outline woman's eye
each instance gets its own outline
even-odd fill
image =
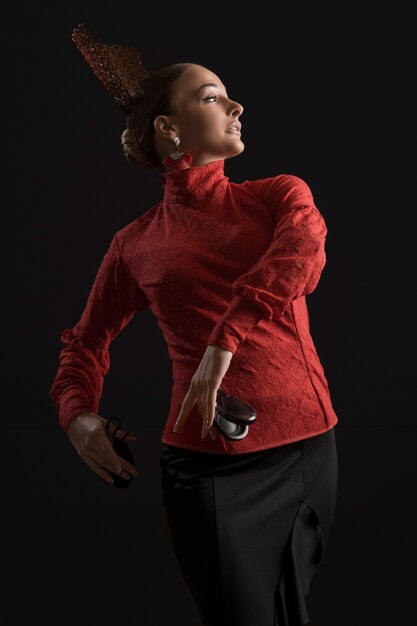
[[[203,99],[206,101],[207,101],[211,99],[213,99],[217,100],[217,96],[209,96]]]

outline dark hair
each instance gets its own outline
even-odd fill
[[[124,154],[127,159],[141,167],[149,169],[157,168],[164,169],[154,141],[155,132],[153,122],[158,115],[171,115],[174,111],[173,105],[174,81],[193,63],[177,63],[149,73],[141,84],[141,95],[126,117],[127,128],[123,132],[121,136],[121,143]]]

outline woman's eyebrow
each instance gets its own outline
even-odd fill
[[[214,83],[206,83],[202,85],[201,85],[197,91],[197,93],[202,89],[209,86],[214,87],[218,89],[219,89],[218,85]],[[227,90],[225,86],[225,90],[227,93]]]

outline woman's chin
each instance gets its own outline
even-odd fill
[[[239,143],[228,156],[231,157],[237,156],[243,152],[245,148],[245,144],[241,141]]]

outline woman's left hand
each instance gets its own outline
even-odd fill
[[[213,441],[217,435],[217,430],[215,426],[212,426],[214,419],[217,391],[221,384],[221,382],[229,367],[233,354],[232,352],[218,346],[211,346],[210,344],[207,348],[198,368],[195,373],[191,381],[190,387],[184,399],[173,430],[177,431],[184,425],[193,406],[198,402],[198,410],[203,419],[202,437],[203,439],[209,431]]]

